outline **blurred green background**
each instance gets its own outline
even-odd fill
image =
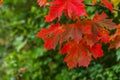
[[[91,62],[88,68],[81,67],[74,69],[68,70],[67,65],[63,62],[64,56],[65,55],[56,54],[58,53],[58,49],[54,50],[50,50],[48,51],[44,49],[43,44],[44,42],[36,36],[37,32],[41,29],[40,28],[46,27],[50,24],[49,23],[45,23],[44,16],[47,14],[48,10],[47,8],[40,8],[38,5],[36,0],[4,0],[3,4],[0,8],[0,80],[120,80],[120,50],[117,50],[117,53],[115,50],[107,51],[108,45],[104,45],[103,48],[105,53],[104,57],[98,59]],[[114,18],[115,23],[119,23],[120,15],[120,13],[115,17],[111,15],[114,15],[107,10],[103,9],[99,7],[94,8],[92,7],[88,7],[87,10],[89,15],[92,16],[97,12],[101,12],[103,10],[112,18]],[[64,17],[62,17],[61,21],[66,21]],[[91,0],[86,0],[87,3],[91,2],[89,1]]]

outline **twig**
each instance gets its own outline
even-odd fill
[[[101,4],[94,4],[96,5],[88,4],[84,4],[87,6],[96,7],[94,6],[99,6],[104,8],[108,8],[107,7]],[[120,10],[118,9],[113,8],[114,11],[116,11],[120,12]]]

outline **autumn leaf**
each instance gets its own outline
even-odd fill
[[[89,65],[91,60],[93,59],[92,56],[96,59],[103,56],[103,54],[102,45],[100,44],[96,44],[90,48],[91,47],[89,47],[84,43],[85,42],[81,40],[80,43],[76,43],[75,41],[70,41],[64,45],[64,46],[60,51],[60,53],[67,55],[66,56],[64,60],[66,62],[69,69],[74,68],[81,66],[88,67],[88,65]]]
[[[91,28],[93,27],[89,24],[92,24],[86,21],[88,20],[84,20],[82,21],[77,21],[76,23],[72,24],[70,24],[62,25],[62,27],[64,30],[64,32],[62,33],[60,42],[62,43],[66,41],[73,40],[77,42],[78,44],[81,39],[82,39],[83,35],[93,34],[92,33]],[[87,24],[86,25],[86,23],[87,23]]]
[[[84,8],[84,4],[83,3],[82,4],[83,0],[55,0],[50,3],[51,5],[49,9],[50,10],[47,16],[46,17],[46,22],[50,22],[54,20],[56,18],[60,19],[60,18],[63,12],[64,13],[67,15],[68,15],[69,18],[71,18],[73,13],[74,14],[77,16],[83,16],[87,13],[86,12]]]
[[[113,9],[112,3],[107,0],[101,0],[101,1],[108,9],[112,11]]]
[[[55,49],[56,46],[59,41],[60,37],[60,36],[63,31],[59,24],[54,24],[50,25],[50,27],[46,29],[44,28],[40,30],[42,31],[38,32],[37,36],[43,39],[45,43],[44,45],[47,50],[54,49]]]
[[[93,42],[91,38],[90,41],[92,43],[96,42],[96,40],[100,40],[102,42],[106,43],[110,42],[110,37],[109,33],[110,35],[109,30],[112,30],[116,28],[116,24],[114,22],[113,23],[111,19],[107,19],[108,16],[104,13],[100,14],[102,15],[96,14],[93,19],[92,21],[91,19],[92,33],[93,33],[92,36],[94,37],[94,41]],[[89,43],[89,41],[86,42]],[[89,36],[88,38],[90,38]]]
[[[66,62],[69,69],[74,68],[81,66],[88,67],[89,64],[92,59],[91,56],[91,54],[88,54],[87,50],[85,49],[83,44],[81,43],[79,44],[74,41],[71,41],[66,44],[65,45],[61,50],[60,52],[66,52],[66,56],[64,60]],[[68,47],[68,51],[67,49]]]
[[[92,21],[94,26],[101,27],[103,27],[110,30],[115,29],[117,27],[116,24],[111,20],[113,19],[107,19],[107,15],[103,12],[101,15],[97,14],[95,15]]]

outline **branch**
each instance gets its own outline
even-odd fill
[[[88,4],[84,4],[87,6],[96,7],[94,6],[99,6],[103,8],[107,8],[107,7],[101,4],[94,4],[96,5]],[[120,12],[120,10],[118,9],[113,8],[114,11],[116,11]]]

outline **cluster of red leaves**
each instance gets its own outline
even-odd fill
[[[61,5],[60,6],[66,6],[69,5],[69,3],[66,4],[65,2],[67,2],[67,1],[70,2],[71,1],[71,2],[83,2],[84,0],[52,0],[52,1],[58,2],[58,4],[57,5],[54,3],[52,3],[56,5],[56,8],[57,8],[57,6]],[[101,3],[103,3],[107,8],[112,11],[113,8],[112,6],[112,3],[111,2],[109,2],[109,0],[101,0]],[[46,6],[47,3],[49,3],[48,0],[37,0],[38,3],[40,6]],[[94,5],[95,4],[97,3],[97,0],[92,0],[92,4]],[[71,6],[73,6],[74,4],[72,5]],[[70,8],[70,6],[68,6]],[[62,2],[60,3],[60,2]],[[63,3],[61,4],[61,3]],[[50,2],[51,3],[51,2]],[[77,5],[76,6],[77,6]]]
[[[75,23],[67,24],[61,24],[59,23],[55,24],[51,24],[48,28],[44,28],[39,31],[41,32],[38,32],[37,36],[43,39],[45,43],[44,45],[47,50],[54,49],[55,49],[56,45],[59,44],[61,49],[59,52],[59,53],[67,55],[66,56],[64,60],[67,64],[69,68],[69,69],[74,68],[79,66],[83,66],[87,67],[92,59],[96,59],[103,56],[102,43],[106,43],[110,42],[111,39],[110,34],[110,30],[114,29],[116,28],[116,24],[112,22],[112,20],[111,19],[107,19],[107,15],[104,13],[100,14],[95,14],[94,18],[90,20],[86,19],[86,18],[81,20],[79,17],[84,16],[86,16],[86,12],[84,6],[85,6],[83,2],[85,0],[52,0],[52,1],[48,3],[50,4],[49,11],[48,15],[44,18],[46,18],[46,22],[50,22],[57,18],[58,18],[58,23],[63,12],[68,18],[76,20],[75,21]],[[105,4],[108,8],[108,9],[112,10],[112,4],[106,0],[101,0],[101,2]],[[47,2],[47,0],[38,0],[39,5],[41,6],[45,6]],[[120,40],[120,36],[118,35],[119,29],[117,30],[115,37],[118,36]],[[115,42],[114,42],[110,45],[114,45],[117,43]],[[94,3],[96,3],[96,0],[93,0]],[[77,17],[79,18],[76,18]]]
[[[53,5],[51,6],[50,7],[50,11],[46,17],[46,22],[48,22],[52,21],[56,18],[58,17],[59,19],[61,17],[62,13],[66,13],[64,14],[71,18],[74,13],[76,16],[84,16],[86,13],[84,8],[84,4],[83,3],[82,4],[83,0],[55,0],[51,2],[50,1],[50,5]]]

